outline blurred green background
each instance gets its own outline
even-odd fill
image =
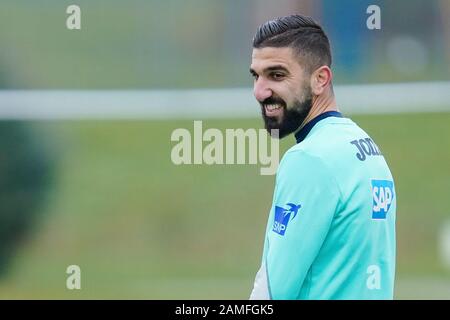
[[[60,153],[53,187],[40,222],[14,261],[8,276],[1,280],[0,297],[8,298],[247,298],[259,265],[265,226],[273,192],[274,176],[259,176],[259,165],[174,166],[170,160],[171,147],[176,143],[169,143],[171,132],[177,128],[193,128],[192,121],[63,121],[29,123],[39,134],[53,136]],[[450,273],[440,261],[438,250],[438,235],[442,222],[449,218],[450,206],[447,195],[450,188],[450,141],[450,114],[426,114],[352,117],[375,139],[385,155],[396,180],[398,207],[398,246],[397,297],[446,298],[450,283]],[[260,126],[260,120],[238,121],[234,120],[205,120],[203,128],[252,128]],[[78,264],[82,271],[82,289],[71,291],[65,288],[66,266]],[[294,143],[294,139],[288,138],[282,142],[282,152]]]
[[[274,176],[260,176],[259,165],[195,165],[175,166],[170,160],[172,131],[177,128],[193,128],[192,120],[101,121],[97,120],[19,121],[4,119],[0,122],[0,188],[2,203],[0,236],[8,240],[0,265],[0,298],[22,298],[227,299],[247,299],[262,255],[263,238],[274,185]],[[183,1],[77,1],[82,10],[82,31],[70,31],[65,28],[65,10],[73,1],[22,1],[2,0],[0,7],[0,89],[126,89],[247,87],[252,85],[248,72],[252,37],[257,25],[272,17],[297,12],[309,14],[322,21],[332,40],[337,84],[449,80],[450,51],[449,24],[445,18],[450,10],[449,1],[351,1]],[[398,249],[396,299],[450,299],[450,269],[440,251],[442,228],[450,219],[450,113],[424,113],[381,115],[349,115],[372,136],[386,157],[395,178],[398,204],[397,221]],[[261,119],[238,120],[230,119],[203,120],[203,128],[262,128]],[[370,3],[382,6],[382,30],[369,32],[365,26],[365,9]],[[81,290],[67,290],[66,285],[66,267],[73,264],[81,266]],[[294,143],[293,137],[283,140],[281,154]],[[419,14],[423,23],[416,23]]]
[[[421,0],[382,1],[378,0],[282,0],[278,1],[266,0],[188,0],[151,1],[147,0],[2,0],[0,12],[0,76],[2,87],[29,89],[89,89],[231,87],[252,85],[248,70],[251,56],[251,40],[259,24],[277,16],[295,13],[311,15],[323,25],[331,40],[336,84],[359,83],[448,80],[450,71],[450,3],[446,0],[432,0],[425,3]],[[75,3],[81,7],[81,30],[75,31],[66,29],[66,7]],[[369,30],[366,25],[368,5],[377,4],[381,9],[381,30]]]

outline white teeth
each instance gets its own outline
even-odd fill
[[[276,104],[268,104],[270,105],[266,105],[266,109],[270,111],[276,110],[276,109],[280,108],[280,105]]]

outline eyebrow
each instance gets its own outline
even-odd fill
[[[277,71],[281,70],[287,72],[288,72],[287,68],[281,65],[277,65],[269,67],[265,69],[264,68],[264,72],[271,71]]]
[[[271,66],[264,69],[263,72],[264,73],[272,71],[283,71],[287,73],[289,73],[288,69],[285,67],[281,65],[273,65],[275,66]],[[251,68],[249,70],[252,75],[257,75],[256,71]]]

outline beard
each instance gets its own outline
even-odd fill
[[[266,99],[262,102],[260,102],[262,110],[262,116],[266,129],[273,138],[277,136],[272,134],[271,130],[278,129],[278,138],[281,139],[297,130],[305,120],[312,106],[312,93],[310,88],[305,88],[306,90],[302,100],[296,99],[288,109],[287,104],[283,99],[273,96]],[[267,104],[277,104],[281,105],[282,109],[281,115],[277,117],[267,117],[264,105]]]

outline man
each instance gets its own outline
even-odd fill
[[[309,17],[294,15],[269,21],[260,26],[253,40],[253,50],[250,71],[254,78],[254,95],[261,105],[265,128],[271,132],[277,129],[280,139],[294,132],[297,144],[290,148],[283,157],[278,168],[273,200],[266,231],[261,267],[256,276],[250,299],[393,299],[395,271],[395,227],[396,197],[393,178],[384,158],[379,149],[371,138],[351,120],[342,116],[336,105],[332,84],[331,57],[329,41],[322,28]]]

